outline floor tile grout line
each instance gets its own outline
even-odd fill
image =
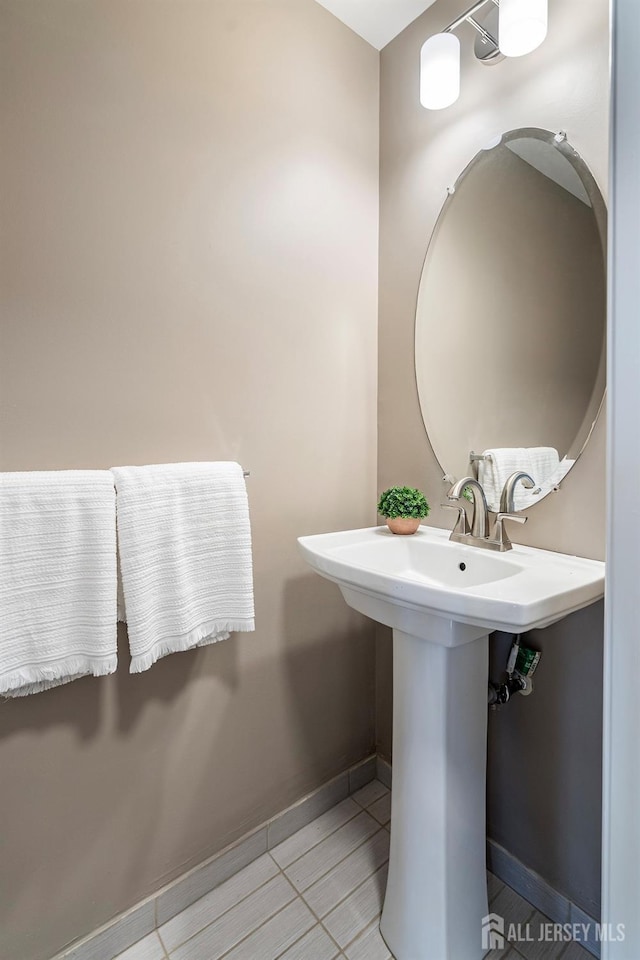
[[[491,905],[504,888],[505,884],[500,880],[501,886],[491,897],[488,897],[488,904]],[[487,882],[488,885],[488,879]]]
[[[385,793],[366,806],[351,794],[343,799],[352,799],[356,808],[347,819],[324,836],[308,847],[284,868],[276,861],[271,849],[267,849],[261,856],[267,855],[275,870],[274,874],[252,889],[230,906],[185,939],[176,944],[170,952],[161,935],[160,929],[200,900],[204,898],[248,868],[251,864],[246,865],[186,906],[172,917],[159,924],[157,897],[154,901],[154,927],[152,932],[157,933],[164,960],[171,960],[176,951],[228,914],[236,906],[258,892],[281,873],[292,892],[292,898],[281,906],[273,913],[245,934],[220,956],[219,960],[223,960],[235,949],[294,903],[299,902],[307,909],[315,922],[312,926],[280,951],[272,960],[278,960],[318,926],[334,945],[339,957],[346,957],[346,950],[364,936],[380,921],[381,914],[372,920],[342,948],[325,923],[326,919],[360,889],[368,881],[387,866],[388,858],[352,888],[338,901],[334,903],[322,919],[304,896],[314,887],[366,845],[374,840],[384,830],[388,832],[388,824],[382,824],[370,812],[370,808],[391,792],[385,786]],[[363,813],[367,813],[377,828],[302,891],[298,891],[286,872],[308,853],[313,850]],[[492,905],[503,891],[513,889],[496,875],[491,874],[500,885],[488,902]],[[519,942],[506,940],[506,945],[508,950],[513,952],[517,960],[528,960],[519,949]],[[584,948],[584,944],[570,939],[561,945],[555,960],[562,960],[569,950],[572,943],[576,942]],[[522,923],[530,924],[536,913],[541,912],[534,906],[530,904],[531,912]],[[314,822],[313,820],[299,829],[303,830]],[[336,807],[345,800],[335,803]],[[280,842],[285,843],[288,838]],[[324,814],[319,814],[318,819]],[[297,831],[289,836],[294,836]]]
[[[313,926],[294,941],[288,945],[274,957],[273,956],[272,960],[280,960],[280,958],[299,943],[313,930],[318,926],[322,927],[321,923],[317,921],[317,917],[310,911],[316,921]],[[335,947],[339,950],[337,943]],[[298,899],[303,900],[299,896]]]
[[[301,894],[296,892],[298,897],[308,909],[317,922],[329,937],[330,939],[335,945],[340,955],[341,951],[340,946],[330,932],[326,928],[317,914],[317,913]],[[291,882],[284,872],[282,868],[278,867],[280,871],[291,885]]]
[[[341,951],[340,956],[346,956],[343,950],[351,946],[369,930],[377,922],[379,925],[381,913],[377,918],[373,920],[361,931],[341,949],[339,944],[335,940],[324,924],[324,920],[331,913],[341,905],[354,893],[377,873],[385,867],[388,863],[388,857],[380,866],[373,870],[370,874],[354,887],[323,916],[318,915],[305,898],[304,893],[299,893],[298,895],[304,902],[322,927]],[[494,895],[491,901],[492,902],[506,885],[504,883],[501,888]],[[377,833],[368,838],[369,840],[378,835],[379,831]],[[535,911],[535,907],[532,913],[527,922],[529,922]],[[514,945],[510,943],[510,949],[516,949]],[[516,950],[519,957],[523,956]],[[560,955],[556,960],[561,960]],[[568,950],[568,945],[564,948]],[[345,861],[344,860],[339,862],[341,863]],[[327,874],[322,875],[327,877]]]
[[[313,844],[309,847],[298,857],[292,861],[284,868],[281,867],[272,855],[272,851],[268,849],[266,853],[274,864],[279,872],[283,873],[289,883],[293,886],[291,882],[284,872],[284,870],[288,869],[295,863],[325,840],[332,836],[339,830],[358,816],[363,812],[366,812],[366,810],[361,804],[354,800],[354,802],[359,809],[354,812],[350,817],[333,830],[320,840]],[[249,896],[256,892],[273,878],[269,878],[249,893],[244,897],[243,897],[230,907],[217,916],[214,920],[200,928],[196,933],[192,934],[174,947],[172,952],[180,948],[186,943],[213,923],[215,922],[231,910],[235,906],[239,903],[244,901]],[[157,897],[154,906],[154,921],[155,925],[154,928],[158,935],[163,948],[168,958],[169,956],[169,952],[163,941],[159,931],[160,931],[160,927],[171,921],[174,918],[172,917],[160,924],[158,920],[157,909]],[[211,890],[199,897],[190,904],[183,908],[183,910],[187,909],[195,903],[207,896],[220,886],[227,881],[222,881],[222,883],[211,889]],[[367,838],[366,839],[371,839],[371,837],[376,836],[379,831],[376,831]],[[305,828],[315,821],[311,820],[309,824],[305,824],[305,826],[300,828],[301,830]],[[229,880],[235,876],[241,871],[237,871],[236,874],[232,874],[228,879]],[[353,795],[350,795],[343,799],[353,799]],[[336,863],[335,866],[343,862],[346,857]],[[323,878],[330,870],[317,879],[319,880]],[[352,852],[359,848],[363,844],[359,844]],[[296,895],[301,897],[301,894],[296,890]],[[179,911],[179,912],[173,916],[177,916],[183,911]],[[333,808],[329,809],[336,809],[334,808],[340,804],[336,804]],[[370,817],[377,823],[374,817]],[[290,836],[294,836],[296,831]],[[282,843],[286,842],[286,840],[283,840]],[[345,802],[343,801],[339,801],[339,803]],[[365,840],[362,842],[364,843],[367,841]],[[318,815],[322,816],[323,814]]]
[[[349,890],[349,892],[332,906],[330,910],[321,918],[320,922],[341,905],[365,883],[369,880],[380,870],[388,864],[389,858],[387,857],[384,862],[374,869],[363,879],[355,886]],[[307,904],[307,902],[305,895],[312,887],[308,887],[305,891],[299,894]],[[321,879],[327,876],[332,871],[328,871],[328,873],[325,873]],[[377,834],[372,835],[377,837]],[[344,860],[339,862],[344,863]]]
[[[160,934],[160,927],[156,928],[157,931],[168,957],[177,950],[183,947],[187,943],[202,932],[220,919],[225,916],[239,904],[242,903],[255,893],[261,889],[274,879],[275,879],[275,875],[270,877],[262,883],[257,886],[244,896],[241,897],[234,903],[229,907],[223,911],[212,920],[205,924],[196,931],[188,936],[185,940],[180,941],[180,943],[176,944],[170,952],[164,943]],[[167,921],[164,922],[169,924],[174,917],[179,915],[191,906],[220,887],[223,884],[219,884],[218,887],[214,887],[211,891],[199,898],[191,904],[184,908],[184,910],[179,912]],[[237,874],[242,871],[237,871],[238,872],[227,879],[232,880]],[[287,878],[286,878],[290,886],[293,886]],[[246,865],[250,867],[250,864]],[[295,893],[297,893],[293,887]]]
[[[325,839],[331,836],[340,829],[348,823],[352,821],[355,817],[359,816],[362,811],[366,812],[366,808],[361,804],[355,800],[352,794],[348,794],[345,798],[334,805],[335,806],[328,809],[330,810],[335,809],[336,806],[348,799],[352,799],[360,809],[354,812],[350,817],[337,827],[320,840],[305,850],[303,854],[298,857],[289,864],[288,863],[287,868],[292,865],[303,856],[312,849],[317,846]],[[158,899],[157,896],[154,900],[154,930],[159,931],[160,925],[158,918],[158,912],[157,907]],[[282,843],[285,843],[291,837],[287,837],[274,847],[265,851],[265,853],[270,855],[271,859],[275,864],[278,870],[282,871],[282,869],[275,859],[271,854],[271,849],[274,849]],[[217,889],[217,887],[223,884],[218,884],[217,886],[212,888],[211,890],[194,900],[193,903],[195,903],[200,899]],[[318,818],[324,814],[320,814],[314,820],[308,821],[310,822],[302,827],[298,829],[302,830],[306,828],[306,827],[315,822]],[[289,836],[293,836],[300,831],[295,831]],[[162,925],[169,922],[173,917],[168,920],[164,921]],[[164,948],[164,944],[161,937],[160,939],[166,953],[166,948]],[[376,779],[375,775],[370,782],[369,780],[368,783],[372,782]],[[228,879],[233,879],[231,878],[237,874],[232,874]],[[186,909],[193,904],[188,904],[184,909]],[[375,820],[374,816],[371,818]],[[328,810],[324,813],[329,812]],[[187,942],[186,940],[182,943]],[[362,787],[358,789],[363,789]],[[223,883],[227,881],[222,881]],[[369,784],[365,784],[365,786]],[[265,881],[265,883],[267,882],[269,881]],[[258,887],[256,890],[260,888]],[[181,912],[183,911],[179,911],[179,913]],[[177,914],[173,916],[177,916]],[[262,856],[263,854],[259,855]],[[260,885],[263,886],[264,884]],[[223,914],[219,915],[222,916]],[[240,868],[243,869],[245,868]],[[236,871],[239,872],[241,871]],[[254,892],[256,891],[251,891]],[[242,898],[245,899],[247,898]],[[211,921],[214,922],[216,921]],[[190,939],[192,938],[187,938]]]
[[[566,953],[573,942],[581,943],[578,941],[574,941],[572,937],[571,939],[565,942],[557,956],[554,960],[562,960],[562,958]],[[518,950],[516,944],[511,944],[518,957],[524,960],[528,959]],[[537,911],[538,912],[543,913],[534,908],[534,910],[527,922],[529,923]],[[543,916],[547,916],[543,914]]]
[[[351,816],[337,827],[309,847],[301,854],[293,860],[283,869],[287,869],[295,863],[310,851],[334,834],[348,823],[357,817],[363,812],[367,812],[357,804],[360,808],[354,812]],[[316,821],[309,821],[311,822],[298,830],[300,831],[295,831],[291,836],[280,842],[284,843],[289,839],[302,830],[314,823]],[[268,850],[267,852],[272,855],[272,850],[276,849],[281,844],[277,844],[276,846]],[[344,799],[353,799],[351,796]],[[276,863],[275,857],[272,857]]]
[[[356,802],[358,801],[354,801],[360,808],[350,817],[329,833],[309,847],[301,854],[289,863],[285,867],[280,869],[288,869],[295,863],[312,850],[314,849],[331,836],[332,836],[341,829],[348,823],[352,822],[355,818],[359,816],[363,813],[367,813],[367,811]],[[277,848],[275,847],[270,850],[266,851],[271,855],[273,860],[280,868],[280,866],[275,859],[272,854],[272,850]],[[305,825],[301,830],[315,821],[311,821],[310,824]],[[369,814],[373,820],[377,823],[374,818]],[[353,799],[352,797],[345,799]],[[291,835],[291,836],[295,836],[295,833]],[[281,842],[283,843],[287,841],[286,840]]]
[[[344,949],[340,947],[340,945],[330,931],[321,920],[320,924],[325,933],[329,936],[339,952],[339,957],[346,956]]]
[[[330,939],[335,945],[338,951],[341,952],[341,948],[339,944],[335,938],[331,933],[325,926],[315,910],[305,899],[301,894],[297,894],[310,911],[321,927],[325,932]]]
[[[522,960],[527,960],[524,956],[517,948],[516,944],[508,940],[508,938],[505,938],[506,942],[509,946],[510,949],[514,950],[517,955]],[[527,918],[521,923],[524,925],[530,923],[537,909],[530,904],[532,908],[531,912],[527,916]],[[507,886],[509,885],[504,884],[509,889],[513,889]]]
[[[158,920],[158,896],[154,900],[154,931],[157,936],[164,954],[164,960],[169,960],[169,952],[160,934]]]
[[[557,960],[562,960],[562,957],[565,955],[569,948],[569,946],[572,941],[566,941],[565,945],[558,955],[558,956]]]
[[[302,891],[298,891],[300,895],[304,896],[304,893],[317,883],[318,883],[336,868],[347,860],[349,857],[379,834],[384,828],[382,827],[374,820],[378,827],[374,832],[365,838],[343,857],[337,861],[327,870]],[[282,868],[285,873],[293,863],[285,868]]]
[[[338,904],[327,913],[321,922],[324,924],[324,920],[336,909],[373,877],[387,866],[388,860],[384,863],[368,877],[359,884]],[[363,931],[360,931],[342,947],[339,948],[344,951],[356,941]],[[381,916],[381,911],[378,915],[378,923]],[[371,921],[365,929],[373,923],[375,921]]]
[[[569,938],[563,945],[555,960],[562,960],[570,948],[572,943],[577,943],[586,950],[583,942]],[[506,940],[509,950],[513,951],[519,960],[528,960],[522,952],[518,949],[519,940],[514,942]],[[541,913],[549,922],[554,923],[536,907],[532,907],[532,912],[528,915],[526,920],[521,922],[523,925],[531,923],[533,918],[536,913]],[[513,891],[514,888],[503,882],[503,889],[505,888]],[[499,895],[495,894],[491,902]]]
[[[370,806],[382,799],[388,794],[392,793],[383,783],[382,785],[386,791],[379,797],[372,801],[367,805],[363,804],[357,799],[355,794],[351,794],[351,798],[362,807],[363,810],[368,810]],[[375,781],[382,783],[381,781],[377,781],[377,777],[374,777],[373,780],[363,786],[359,790],[365,789],[371,783]]]
[[[156,925],[155,932],[157,935],[165,955],[166,960],[169,960],[169,951],[164,942],[160,934],[159,927]]]
[[[347,854],[337,861],[302,891],[298,891],[301,895],[323,879],[337,867],[343,863],[350,856],[379,834],[384,828],[379,825],[377,821],[373,820],[378,828],[372,833],[363,839],[351,850]],[[286,873],[293,864],[281,869]]]
[[[391,793],[391,791],[380,781],[376,778],[359,789],[364,789],[372,783],[376,782],[380,783],[383,788],[383,792],[380,796],[369,802],[366,806],[362,804],[365,809],[371,806]],[[353,797],[357,802],[361,802],[356,799],[354,793]]]
[[[372,928],[377,924],[377,928],[379,929],[381,918],[381,913],[373,920],[351,940],[347,943],[343,949],[344,950],[353,946],[357,941],[365,936],[369,931]],[[392,954],[383,938],[383,941],[390,955]]]
[[[369,815],[373,817],[373,819],[379,824],[381,828],[386,828],[390,821],[381,822],[372,814]]]
[[[215,960],[223,960],[235,949],[270,922],[297,900],[302,899],[286,876],[285,878],[291,887],[295,895],[292,900],[289,901],[281,907],[274,913],[252,930],[235,943]],[[308,930],[301,936],[305,936],[309,932]],[[288,947],[277,956],[280,956]]]
[[[370,930],[380,919],[380,915],[361,930],[342,948],[325,924],[326,918],[362,887],[367,882],[387,865],[387,859],[350,890],[321,918],[304,896],[309,890],[345,862],[350,856],[375,839],[386,826],[377,821],[373,814],[368,814],[378,827],[374,832],[365,838],[302,891],[297,890],[286,872],[303,857],[360,815],[361,812],[369,812],[369,807],[378,802],[382,797],[377,798],[367,807],[350,795],[359,809],[338,826],[320,840],[310,846],[294,860],[285,867],[280,866],[270,850],[265,851],[275,869],[276,873],[250,891],[230,907],[225,910],[188,937],[176,945],[170,953],[160,934],[160,925],[158,925],[157,904],[154,904],[154,913],[155,929],[166,960],[170,960],[172,954],[224,916],[237,905],[256,893],[272,880],[280,873],[284,877],[293,894],[293,898],[286,903],[246,934],[232,946],[221,955],[220,960],[227,956],[233,950],[271,921],[294,902],[299,901],[306,907],[315,921],[314,925],[303,933],[295,940],[278,953],[274,960],[279,958],[313,930],[316,924],[323,930],[335,947],[341,957],[346,955],[345,951]],[[508,950],[513,950],[518,960],[527,960],[518,948],[517,942],[507,941]],[[496,877],[500,885],[489,901],[492,904],[504,889],[513,889]],[[563,944],[555,960],[560,960],[570,948],[572,940]],[[531,912],[523,923],[530,923],[538,910],[531,904]],[[197,899],[202,899],[218,888],[215,887]],[[227,879],[230,880],[242,871],[238,871]],[[174,918],[169,918],[162,926],[169,922]],[[185,910],[193,904],[188,904]],[[180,911],[175,916],[179,916]]]
[[[304,894],[313,886],[324,878],[336,868],[346,861],[346,859],[370,841],[377,837],[384,828],[380,827],[376,832],[372,834],[364,840],[348,854],[334,865],[327,871],[323,874],[312,884],[303,891],[298,891],[293,884],[285,872],[288,867],[283,869],[271,855],[269,850],[266,855],[270,858],[278,873],[282,874],[294,891],[296,897],[301,899],[311,912],[318,922],[326,931],[338,948],[340,949],[339,945],[324,926],[322,917],[317,914],[316,912],[307,901]],[[275,878],[276,874],[257,886],[221,913],[216,916],[213,920],[205,924],[189,936],[184,940],[182,940],[174,946],[170,952],[163,939],[160,932],[160,927],[170,922],[173,918],[173,917],[166,921],[162,925],[154,927],[159,939],[167,960],[170,960],[170,954],[181,948],[185,944],[228,913],[236,906],[244,901],[258,891]],[[324,916],[325,918],[327,916],[342,904],[365,883],[380,870],[388,864],[388,857],[380,866],[375,869],[362,880],[338,901],[330,909]],[[218,889],[217,886],[206,894],[199,898],[191,904],[184,908],[184,911],[201,899],[213,892],[213,890]],[[501,891],[501,890],[499,890],[492,899],[492,903]],[[234,878],[232,877],[237,876],[237,873],[232,875],[229,880]],[[290,901],[284,906],[289,906],[292,901]],[[179,913],[173,916],[178,916],[183,911],[179,911]],[[351,945],[352,939],[347,946]],[[507,885],[503,885],[502,890]],[[532,917],[535,908],[531,915]],[[263,922],[264,923],[268,922],[268,920]],[[273,919],[271,917],[267,919]],[[254,929],[260,929],[258,927]]]

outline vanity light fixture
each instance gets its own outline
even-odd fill
[[[423,45],[421,51],[420,84],[420,98],[422,106],[432,110],[445,108],[457,101],[460,90],[460,40],[452,33],[443,32],[431,36]]]
[[[435,110],[450,106],[458,99],[460,88],[460,42],[453,32],[465,22],[473,26],[479,35],[476,42],[475,55],[482,63],[492,63],[503,57],[518,57],[533,51],[544,41],[547,32],[548,0],[479,0],[460,16],[449,24],[443,31],[428,38],[422,46],[420,64],[420,102],[425,108]],[[482,24],[475,15],[488,4],[491,8],[488,16]]]
[[[542,43],[547,33],[548,11],[548,0],[501,0],[499,7],[499,46],[501,53],[508,57],[517,57],[530,53]]]

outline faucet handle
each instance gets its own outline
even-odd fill
[[[441,503],[441,507],[446,509],[458,511],[458,516],[452,532],[457,534],[468,535],[470,531],[467,515],[465,507],[452,504]]]
[[[512,544],[504,525],[505,520],[512,521],[521,524],[527,523],[528,517],[525,517],[501,512],[497,514],[493,540],[500,545],[500,551],[506,551],[512,549]]]

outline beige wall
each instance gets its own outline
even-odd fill
[[[0,706],[0,822],[5,825],[0,873],[0,954],[8,960],[43,960],[368,752],[373,742],[371,631],[367,623],[349,612],[334,587],[307,573],[295,550],[296,535],[373,522],[375,461],[378,55],[312,0],[2,0],[3,191],[0,470],[87,467],[184,459],[236,458],[252,471],[249,486],[254,536],[258,631],[213,648],[168,658],[141,676],[128,676],[124,646],[119,674]],[[476,65],[463,41],[463,91],[456,106],[428,114],[417,104],[418,56],[421,42],[460,11],[455,0],[440,0],[382,53],[379,444],[378,490],[398,481],[424,487],[434,507],[429,523],[450,525],[438,506],[445,489],[422,427],[413,371],[413,316],[422,260],[447,186],[493,133],[525,125],[565,130],[604,188],[607,171],[607,1],[551,0],[550,36],[536,54],[489,69]],[[596,606],[534,637],[545,650],[535,696],[490,719],[489,834],[593,913],[599,896],[601,606]],[[600,422],[588,449],[559,492],[535,509],[520,541],[593,557],[604,555],[604,432]],[[378,642],[377,698],[380,750],[390,754],[391,647],[383,630]],[[494,663],[499,667],[505,638],[496,638]]]
[[[199,459],[237,459],[247,468],[254,539],[257,631],[200,651],[168,657],[143,675],[129,677],[125,648],[116,677],[86,681],[0,707],[0,824],[0,955],[6,960],[44,960],[372,750],[374,740],[372,625],[349,611],[335,588],[307,571],[296,550],[296,535],[369,524],[375,517],[378,138],[378,54],[312,0],[85,0],[2,0],[3,250],[1,470],[36,470]]]
[[[608,131],[608,0],[551,0],[548,38],[536,53],[489,68],[473,61],[472,34],[463,29],[461,98],[454,106],[436,113],[423,110],[418,101],[418,68],[421,43],[460,13],[458,0],[440,0],[383,50],[381,60],[381,154],[379,388],[379,490],[396,483],[422,486],[434,508],[428,522],[440,527],[451,526],[450,516],[438,508],[446,488],[422,426],[413,367],[414,316],[419,278],[428,240],[447,189],[481,146],[499,132],[528,125],[567,132],[572,144],[588,163],[603,192],[607,179]],[[489,833],[591,913],[597,912],[599,902],[602,606],[598,605],[554,628],[531,636],[545,651],[534,698],[519,703],[512,715],[491,715],[489,771]],[[558,492],[537,506],[516,539],[532,545],[602,559],[604,550],[604,424],[601,418],[586,452]],[[391,646],[386,631],[380,630],[377,648],[378,743],[382,754],[391,753]],[[542,790],[553,799],[548,817],[529,817]],[[577,656],[589,665],[588,684],[571,681]],[[455,371],[451,371],[451,395],[442,398],[443,404],[455,396]],[[520,808],[527,813],[520,821],[513,813]],[[520,737],[512,740],[516,722]]]

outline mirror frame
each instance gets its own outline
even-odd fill
[[[484,152],[514,140],[528,138],[542,141],[557,149],[571,164],[580,178],[590,201],[594,213],[601,246],[605,288],[607,284],[608,250],[607,225],[608,213],[603,195],[598,183],[585,160],[572,146],[563,130],[556,133],[542,128],[532,127],[522,127],[507,131],[476,152],[456,178],[452,187],[447,188],[447,196],[441,207],[431,232],[420,272],[416,295],[414,315],[414,377],[421,417],[426,437],[435,459],[442,472],[443,482],[452,483],[457,480],[447,472],[432,444],[421,403],[418,383],[417,360],[418,308],[420,289],[427,262],[444,217],[460,184],[473,169],[477,158]],[[605,314],[603,318],[602,346],[603,354],[600,369],[604,378],[602,393],[594,419],[582,443],[571,468],[550,492],[557,491],[581,457],[603,412],[607,389],[606,375],[607,367],[607,319],[605,306]],[[530,510],[535,503],[525,509]],[[538,502],[543,502],[547,495]]]

